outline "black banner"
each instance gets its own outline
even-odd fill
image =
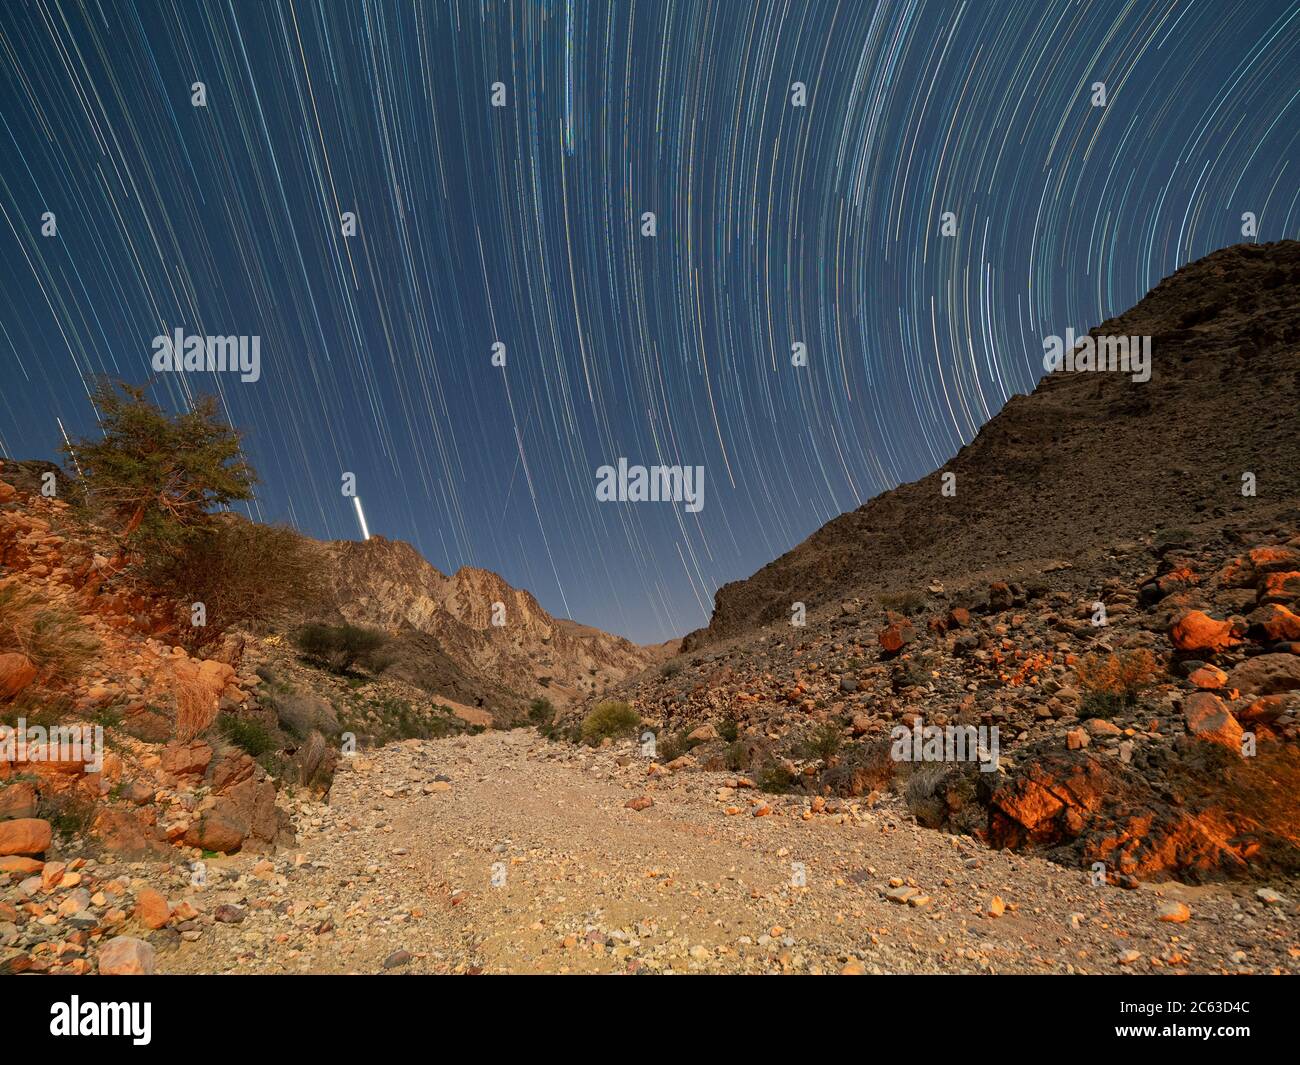
[[[583,978],[584,988],[490,990],[478,979],[425,976],[356,976],[170,977],[73,979],[13,977],[0,984],[6,1031],[0,1045],[17,1048],[98,1043],[134,1055],[184,1052],[221,1045],[245,1045],[261,1051],[337,1051],[355,1041],[373,1048],[379,1033],[463,1038],[468,1025],[493,1049],[535,1050],[539,1032],[590,1028],[598,1040],[633,1022],[630,1015],[689,1016],[701,993],[677,980],[639,981],[635,991],[615,979]],[[1148,1049],[1173,1044],[1183,1053],[1194,1043],[1230,1053],[1233,1046],[1286,1045],[1294,1030],[1296,984],[1284,979],[1197,976],[1085,978],[912,976],[878,978],[872,983],[805,980],[775,988],[718,977],[706,992],[715,1023],[731,1026],[746,1018],[770,1052],[789,1040],[790,1054],[807,1053],[809,1037],[868,1020],[882,1039],[897,1024],[897,1037],[919,1050],[978,1049],[1014,1034],[1017,1045],[1061,1047],[1063,1038],[1080,1047],[1102,1044]],[[754,1006],[772,996],[780,1003],[773,1016]],[[484,1029],[486,1010],[502,1016]]]

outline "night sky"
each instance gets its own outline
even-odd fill
[[[218,393],[263,480],[252,517],[287,521],[317,537],[360,538],[358,520],[339,478],[354,471],[371,532],[409,540],[440,570],[481,565],[534,592],[549,610],[646,642],[680,635],[706,621],[717,585],[748,575],[836,515],[940,465],[1015,393],[1030,391],[1042,372],[1043,336],[1099,324],[1184,263],[1242,239],[1242,213],[1256,214],[1260,241],[1300,237],[1300,4],[1227,0],[926,2],[691,0],[421,4],[325,0],[138,3],[5,0],[0,8],[0,456],[54,458],[61,431],[89,433],[91,375],[148,380],[153,337],[169,332],[261,336],[261,380],[203,373],[162,376],[152,394],[170,407],[201,391]],[[704,466],[705,507],[596,501],[595,469],[618,461]],[[792,344],[806,343],[807,366],[791,366]],[[342,236],[342,213],[356,213],[356,236]],[[506,107],[492,107],[492,83],[505,84]],[[195,81],[206,85],[207,107],[190,103]],[[492,366],[493,343],[506,345],[506,368]],[[57,236],[41,235],[43,213],[54,212]],[[943,213],[956,214],[956,236],[941,235]],[[655,212],[657,235],[641,235],[645,211]],[[1093,82],[1106,83],[1106,106],[1093,106]]]

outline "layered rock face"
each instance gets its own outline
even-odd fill
[[[563,707],[575,698],[596,694],[663,659],[663,649],[640,647],[621,637],[550,615],[528,591],[515,588],[492,571],[464,566],[448,577],[425,560],[411,545],[377,536],[365,542],[339,541],[324,545],[327,562],[323,578],[333,591],[336,611],[350,622],[385,628],[395,639],[393,674],[459,701],[487,708],[505,721],[517,716],[530,698],[544,697]]]

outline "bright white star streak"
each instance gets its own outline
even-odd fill
[[[353,496],[354,503],[364,540],[370,540],[370,535],[361,502],[358,496]]]

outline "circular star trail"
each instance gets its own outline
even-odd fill
[[[494,569],[559,613],[649,642],[702,625],[719,583],[746,576],[837,514],[938,466],[1041,372],[1043,336],[1088,328],[1125,309],[1176,268],[1225,244],[1300,236],[1300,5],[1262,2],[847,3],[665,0],[610,3],[104,2],[14,0],[0,15],[0,455],[49,458],[62,436],[91,431],[90,379],[149,380],[152,338],[173,332],[261,337],[260,380],[205,373],[159,375],[152,394],[170,407],[214,391],[264,480],[251,517],[288,521],[314,536],[358,538],[357,514],[339,479],[354,472],[372,533],[409,540],[444,571],[468,564]],[[618,462],[705,467],[705,508],[596,501],[595,469]]]

